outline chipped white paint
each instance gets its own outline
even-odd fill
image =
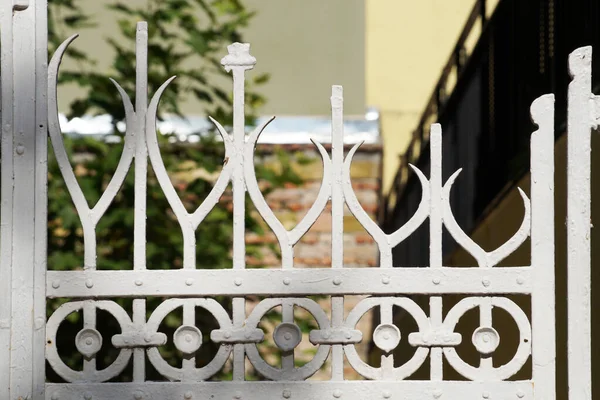
[[[122,98],[126,119],[125,145],[117,169],[97,204],[91,208],[78,184],[64,148],[57,110],[56,83],[61,58],[74,36],[61,45],[49,65],[47,87],[45,81],[46,10],[43,0],[2,2],[2,188],[0,344],[9,361],[0,364],[0,399],[204,399],[223,398],[246,399],[426,399],[555,399],[554,238],[554,154],[554,97],[546,94],[531,105],[532,120],[538,127],[531,137],[531,202],[522,190],[524,220],[514,236],[496,250],[486,252],[463,231],[454,218],[449,194],[460,170],[442,183],[442,127],[435,123],[431,128],[430,177],[413,166],[422,187],[422,199],[414,215],[396,231],[386,235],[362,207],[353,190],[349,169],[360,142],[343,158],[343,88],[332,86],[331,157],[320,143],[314,142],[323,160],[323,178],[318,197],[304,218],[291,231],[284,228],[262,196],[254,169],[255,146],[272,118],[246,136],[244,121],[244,74],[255,66],[247,44],[233,43],[221,63],[233,77],[234,122],[231,134],[217,121],[212,120],[224,142],[226,162],[210,194],[192,214],[186,210],[171,183],[161,157],[156,130],[156,115],[160,98],[174,77],[166,81],[147,102],[147,24],[137,24],[136,108],[120,85],[113,81]],[[574,80],[569,89],[569,359],[570,399],[591,399],[589,271],[590,131],[600,120],[600,99],[591,94],[591,48],[575,50],[569,61]],[[45,242],[46,160],[46,88],[48,92],[48,130],[61,172],[82,222],[85,249],[82,271],[46,271]],[[125,271],[96,271],[96,226],[116,195],[133,162],[135,170],[135,224],[133,269]],[[146,269],[145,226],[148,159],[182,230],[184,259],[182,270],[150,270]],[[231,181],[233,192],[233,268],[226,270],[197,270],[195,231],[219,200]],[[245,269],[245,192],[278,240],[283,258],[280,270]],[[326,269],[295,269],[293,248],[332,201],[332,266]],[[350,269],[343,266],[343,218],[345,205],[380,246],[380,268]],[[430,266],[393,268],[392,250],[430,218]],[[84,325],[74,342],[84,359],[82,370],[73,370],[62,361],[55,341],[60,323],[72,313],[83,312]],[[502,339],[495,328],[491,310],[497,306],[513,317],[520,338],[515,356],[503,366],[491,362]],[[373,333],[373,343],[383,352],[379,368],[360,358],[355,346],[363,340],[363,332],[357,329],[361,317],[378,306],[381,320]],[[273,339],[283,358],[277,367],[264,360],[257,347],[266,338],[259,322],[275,307],[282,307],[282,322],[274,329]],[[293,353],[303,337],[293,311],[300,308],[312,315],[318,327],[309,333],[309,340],[317,348],[311,361],[296,367]],[[442,266],[442,227],[476,260],[477,266],[459,268]],[[531,235],[531,265],[499,268],[498,263],[515,251]],[[96,310],[108,312],[117,320],[122,332],[106,339],[96,327]],[[480,325],[469,338],[454,330],[463,316],[472,309],[479,309]],[[197,368],[194,356],[207,337],[220,346],[212,361]],[[168,314],[182,307],[184,320],[171,339],[158,329]],[[394,323],[392,308],[400,308],[417,322],[418,332],[407,333]],[[98,371],[95,357],[107,342],[118,350],[118,355],[110,366]],[[180,366],[169,365],[158,349],[170,339],[184,357]],[[207,334],[196,323],[195,309],[202,308],[213,315],[220,327]],[[477,366],[464,362],[455,348],[469,340],[481,357]],[[403,340],[416,348],[413,356],[401,366],[394,363],[394,351]],[[531,296],[532,321],[516,303],[506,297],[509,293]],[[331,381],[302,383],[331,359]],[[231,382],[208,382],[230,359],[234,374]],[[375,382],[344,382],[344,359],[362,376]],[[45,323],[45,298],[72,298],[58,308]],[[45,384],[44,351],[50,366],[67,383]],[[147,361],[170,382],[146,382],[145,365]],[[245,382],[246,361],[270,382]],[[367,295],[348,314],[344,314],[344,295]],[[445,361],[468,381],[447,381],[442,374]],[[507,381],[531,360],[531,381]],[[133,382],[108,383],[133,362]],[[430,381],[409,380],[428,359],[430,364]],[[134,298],[132,316],[112,300],[115,296]],[[466,297],[444,313],[444,294],[462,294]],[[331,316],[325,311],[310,295],[331,295]],[[146,318],[146,298],[151,296],[167,298]],[[408,297],[411,293],[431,296],[427,311]],[[231,315],[213,296],[233,297]],[[247,296],[265,296],[250,310],[245,310]],[[13,224],[18,214],[21,224]]]
[[[569,395],[571,399],[591,400],[591,276],[591,155],[591,130],[598,127],[600,116],[598,105],[600,101],[599,97],[593,95],[591,91],[592,47],[582,47],[572,52],[569,57],[569,69],[572,79],[568,89],[567,192],[567,254],[568,276],[568,347]]]

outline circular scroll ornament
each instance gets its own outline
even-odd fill
[[[122,348],[114,362],[104,369],[86,373],[72,369],[64,363],[59,354],[56,344],[57,332],[61,323],[72,313],[82,310],[89,301],[66,302],[57,308],[48,320],[46,327],[46,358],[54,371],[67,382],[81,382],[98,383],[107,381],[117,376],[127,367],[132,353],[132,349]],[[88,359],[94,357],[102,346],[102,336],[96,329],[85,328],[76,335],[75,342],[76,347],[81,354]],[[114,301],[92,301],[91,304],[97,309],[107,311],[117,320],[122,332],[130,328],[132,324],[130,317],[124,309]]]
[[[303,380],[308,378],[317,372],[323,365],[329,355],[330,345],[319,345],[316,353],[312,360],[300,367],[288,368],[277,368],[270,365],[262,358],[258,350],[256,343],[246,343],[245,348],[248,358],[256,370],[266,378],[274,381],[289,380]],[[247,330],[257,328],[262,318],[272,309],[285,303],[300,307],[309,312],[315,319],[319,329],[325,329],[330,327],[329,319],[326,314],[318,304],[312,300],[305,298],[270,298],[262,301],[255,307],[249,316],[246,323]],[[279,333],[283,333],[283,342],[277,343],[278,339],[275,339],[277,344],[283,351],[287,351],[279,345],[289,343],[291,346],[299,337],[301,340],[301,333],[291,326],[295,324],[285,323],[281,323],[274,333],[274,339]],[[291,334],[287,336],[291,339],[286,339],[286,333]]]
[[[491,307],[501,308],[510,314],[518,327],[520,339],[515,355],[508,363],[498,367],[487,366],[483,368],[470,365],[460,358],[454,347],[445,347],[443,351],[450,365],[465,378],[476,381],[491,380],[499,381],[508,379],[518,372],[527,361],[531,352],[531,325],[526,315],[518,305],[508,298],[500,297],[491,297]],[[474,346],[483,355],[489,355],[495,350],[500,342],[500,338],[496,330],[491,327],[484,326],[475,330],[472,339]],[[453,331],[459,320],[466,312],[482,305],[483,301],[490,301],[480,297],[469,297],[460,301],[449,311],[443,324],[446,330]]]
[[[232,350],[232,344],[222,344],[213,359],[206,365],[200,368],[183,366],[179,368],[171,366],[161,355],[158,348],[152,347],[147,350],[148,358],[154,367],[160,374],[173,381],[180,381],[185,378],[197,381],[207,380],[222,369]],[[179,307],[200,307],[211,313],[219,324],[219,329],[226,330],[232,329],[232,323],[225,309],[215,299],[200,298],[196,299],[170,299],[163,302],[154,310],[147,323],[147,329],[155,333],[166,316]],[[202,334],[195,326],[183,325],[177,329],[174,335],[175,346],[185,354],[192,354],[199,348],[202,342]]]
[[[353,344],[343,346],[349,362],[354,369],[365,378],[375,380],[383,380],[385,375],[394,380],[402,380],[413,374],[426,360],[430,350],[425,347],[418,347],[410,360],[400,366],[384,372],[384,367],[375,368],[363,361],[358,354]],[[360,302],[350,311],[344,326],[349,329],[354,329],[362,317],[370,310],[378,306],[387,308],[391,315],[391,307],[396,306],[402,308],[416,321],[419,332],[426,332],[429,328],[429,319],[422,309],[412,300],[404,297],[369,297]],[[399,344],[401,338],[399,329],[392,324],[385,323],[378,326],[373,338],[377,346],[388,353]]]

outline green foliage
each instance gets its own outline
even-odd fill
[[[226,44],[241,40],[238,28],[245,27],[252,15],[238,0],[149,0],[147,8],[134,8],[124,1],[109,5],[119,23],[120,37],[106,39],[116,54],[109,73],[132,95],[135,88],[135,21],[147,20],[149,30],[149,91],[151,95],[169,76],[178,75],[178,79],[170,85],[161,102],[161,111],[181,115],[180,103],[190,96],[200,101],[205,109],[197,111],[214,116],[227,127],[233,121],[229,91],[217,83],[231,81],[218,78],[226,74],[219,63]],[[159,135],[163,161],[188,212],[194,210],[213,188],[211,173],[219,172],[223,164],[223,145],[213,138],[204,138],[199,144],[169,143],[166,136]],[[52,153],[49,155],[48,222],[49,252],[48,267],[53,270],[68,270],[81,269],[83,260],[83,235],[80,221]],[[133,263],[134,198],[134,174],[132,168],[109,210],[97,226],[98,270],[131,270]],[[180,227],[153,173],[149,167],[147,198],[147,265],[149,269],[176,269],[182,266],[182,237]],[[79,183],[90,205],[96,203],[113,175],[122,152],[122,145],[109,144],[90,137],[65,137],[65,144]],[[66,55],[79,61],[77,69],[61,71],[61,83],[75,83],[87,90],[87,96],[71,103],[70,117],[91,113],[111,115],[116,134],[116,123],[124,119],[124,112],[117,92],[103,71],[96,71],[89,55],[73,47]],[[210,213],[197,230],[197,269],[231,268],[232,220],[231,203],[225,199]],[[75,0],[51,0],[49,10],[51,51],[75,30],[91,26],[92,22]],[[81,369],[83,360],[74,348],[74,337],[82,327],[81,314],[74,313],[60,326],[57,344],[65,362],[74,369]],[[267,191],[281,186],[286,182],[301,182],[291,168],[287,154],[280,152],[281,172],[275,172],[257,166],[257,178],[269,181]],[[161,331],[167,334],[170,343],[160,348],[162,355],[174,366],[180,365],[182,356],[173,346],[171,339],[175,329],[181,325],[181,313],[174,312],[164,319]],[[251,88],[266,81],[268,75],[259,75],[247,87],[246,105],[252,119],[255,111],[265,100]],[[119,332],[118,324],[109,314],[98,312],[98,328],[106,338]],[[196,354],[197,366],[205,365],[215,354],[217,347],[205,334],[205,344]],[[98,369],[106,367],[116,358],[117,351],[106,341],[97,358]],[[217,327],[216,321],[207,313],[197,310],[197,323],[205,333]],[[262,234],[261,225],[248,214],[246,220],[247,230]],[[147,301],[148,314],[165,299],[150,297]],[[66,299],[48,301],[49,316]],[[128,299],[116,299],[130,314],[133,301]],[[147,367],[147,379],[154,380],[162,379],[152,368]],[[247,246],[247,253],[259,257],[258,247]],[[118,380],[131,380],[131,372],[129,368]],[[229,310],[230,299],[217,299]],[[49,380],[61,380],[49,372]],[[227,377],[227,371],[217,378]]]

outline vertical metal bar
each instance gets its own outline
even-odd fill
[[[430,132],[430,212],[429,216],[430,228],[430,267],[438,269],[442,268],[443,259],[442,234],[442,227],[443,223],[442,212],[442,129],[440,124],[432,124]],[[430,380],[442,381],[443,373],[442,347],[431,347]],[[432,296],[430,300],[430,316],[432,324],[435,328],[441,327],[442,321],[442,297],[438,296]]]
[[[13,58],[13,38],[12,3],[8,1],[1,1],[0,5],[1,61],[2,117],[1,197],[0,210],[1,225],[0,232],[0,281],[0,353],[9,358],[0,363],[0,398],[10,399],[11,355],[11,314],[12,294],[11,290],[12,274],[12,260],[13,238],[12,234],[13,218],[13,173],[14,169],[13,160],[13,97],[14,93]]]
[[[591,250],[590,246],[591,216],[591,190],[590,186],[591,164],[591,144],[592,112],[591,73],[592,47],[584,47],[576,50],[569,55],[569,68],[572,79],[568,89],[568,134],[567,167],[567,248],[568,302],[568,367],[569,399],[591,400],[591,298],[590,294],[591,284]]]
[[[146,203],[148,155],[146,142],[145,125],[148,103],[148,31],[147,22],[138,22],[136,36],[136,101],[135,133],[136,137],[135,164],[134,213],[135,226],[134,233],[134,270],[146,270]],[[133,352],[133,381],[142,383],[145,379],[145,348],[135,348]],[[133,323],[142,328],[146,321],[146,299],[133,299]]]
[[[245,269],[245,190],[244,173],[245,117],[244,113],[245,95],[244,83],[245,79],[245,71],[254,68],[256,60],[249,52],[249,44],[235,43],[227,47],[229,54],[220,61],[227,72],[232,71],[233,79],[233,138],[234,156],[228,161],[235,163],[233,170],[233,233],[233,270]],[[240,381],[245,380],[245,357],[244,344],[234,344],[233,357],[233,380]],[[245,298],[233,298],[232,304],[233,310],[233,322],[234,328],[243,328],[245,321]],[[244,284],[238,277],[234,284],[238,285]],[[254,165],[250,161],[248,165]]]
[[[331,99],[332,115],[332,186],[331,203],[332,225],[331,232],[332,254],[332,268],[335,269],[343,268],[344,203],[344,198],[342,184],[343,144],[343,90],[342,86],[333,85]],[[342,345],[332,345],[332,380],[343,380],[343,369],[344,358]],[[344,296],[332,296],[331,300],[332,304],[332,328],[340,327],[343,325],[344,313]],[[340,284],[335,279],[342,279],[335,277],[333,284]]]
[[[35,175],[35,220],[34,283],[34,325],[33,350],[33,395],[32,400],[41,400],[45,398],[45,351],[46,293],[47,249],[47,171],[48,137],[47,120],[48,104],[47,100],[48,58],[47,0],[36,0],[35,8],[36,62],[36,114]]]
[[[0,5],[2,84],[2,165],[0,274],[2,275],[0,310],[0,345],[6,357],[0,368],[0,398],[41,399],[44,394],[44,358],[46,219],[46,117],[46,31],[46,1],[4,1]]]
[[[532,357],[533,367],[532,376],[534,383],[534,399],[552,400],[556,398],[555,360],[556,356],[555,321],[555,279],[554,214],[554,95],[545,95],[535,100],[530,108],[533,122],[540,128],[532,133],[531,140],[531,223],[531,261],[534,287],[532,299]]]

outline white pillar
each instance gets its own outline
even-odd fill
[[[0,351],[3,360],[0,364],[0,398],[13,400],[22,399],[43,399],[45,380],[45,305],[47,169],[47,106],[46,101],[47,79],[47,0],[3,0],[0,5],[2,88],[2,149],[0,259]]]

